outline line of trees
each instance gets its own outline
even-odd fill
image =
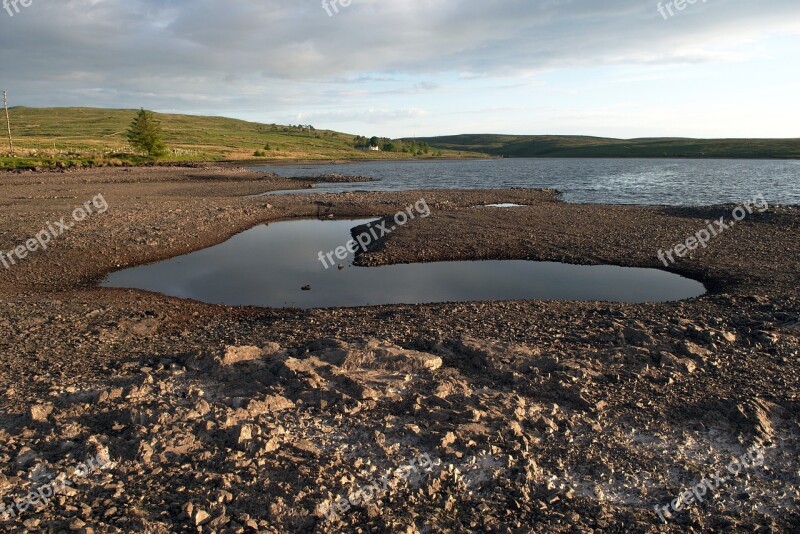
[[[374,136],[370,138],[363,136],[355,136],[353,139],[354,147],[361,149],[369,147],[378,147],[385,152],[390,152],[407,153],[418,156],[430,154],[431,148],[427,142],[408,139],[392,140],[388,138],[381,138]]]

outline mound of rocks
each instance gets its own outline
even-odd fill
[[[620,345],[577,358],[525,345],[464,337],[404,347],[374,339],[352,342],[323,338],[293,350],[276,344],[228,346],[218,354],[152,357],[124,366],[106,383],[51,391],[49,404],[33,406],[30,414],[1,431],[0,456],[6,464],[0,490],[5,505],[21,500],[59,472],[75,479],[50,500],[1,523],[8,529],[98,531],[206,532],[375,530],[409,532],[454,530],[454,515],[463,529],[474,531],[532,528],[536,531],[603,528],[620,521],[642,530],[651,520],[651,505],[666,502],[711,466],[723,466],[727,456],[744,450],[738,441],[759,439],[772,473],[781,472],[787,484],[777,489],[763,473],[753,469],[717,491],[711,507],[729,507],[733,501],[743,517],[766,505],[781,510],[789,488],[797,500],[798,473],[790,471],[797,441],[790,449],[773,446],[789,429],[790,415],[761,400],[715,405],[713,414],[689,408],[684,426],[650,418],[603,393],[640,372],[658,381],[687,370],[689,358],[654,348],[645,324],[620,327]],[[77,478],[73,467],[99,450],[108,458],[102,469]],[[691,509],[678,523],[713,527]],[[704,424],[715,432],[697,431]],[[752,497],[742,503],[741,491]]]

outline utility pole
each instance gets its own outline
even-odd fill
[[[3,89],[3,97],[7,126],[10,151],[12,157],[14,154],[13,143],[12,139],[8,109],[7,98],[7,91]]]

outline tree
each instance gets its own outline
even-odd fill
[[[137,114],[126,134],[129,141],[132,146],[146,152],[149,157],[157,157],[166,154],[166,147],[164,143],[160,122],[156,120],[154,114],[151,112],[141,109]]]
[[[379,141],[378,137],[374,136],[370,139],[369,144],[369,146],[375,147],[379,146]]]

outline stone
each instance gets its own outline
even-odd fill
[[[263,354],[262,349],[254,346],[228,346],[224,356],[222,359],[222,365],[229,366],[238,363],[256,360],[260,359]]]
[[[253,425],[248,424],[244,424],[239,426],[236,430],[236,443],[241,445],[253,439],[254,429]]]
[[[248,403],[246,410],[248,415],[253,416],[275,413],[294,408],[295,406],[294,402],[280,395],[269,395],[262,400],[253,400]]]
[[[29,407],[29,414],[31,421],[42,423],[47,423],[49,417],[53,410],[53,406],[49,404],[36,404]]]
[[[681,358],[666,352],[662,352],[660,355],[660,365],[663,367],[685,373],[690,374],[696,370],[697,365],[693,360],[686,358]]]
[[[700,359],[704,359],[711,355],[711,351],[708,350],[690,341],[682,341],[678,346],[679,351],[684,355],[687,356]]]
[[[727,331],[721,330],[720,333],[721,337],[726,341],[730,343],[734,343],[737,339],[737,338],[736,334]]]
[[[201,526],[207,523],[211,520],[211,516],[208,512],[198,509],[193,512],[192,519],[193,524],[197,526]]]
[[[655,343],[655,340],[646,332],[641,324],[637,322],[634,326],[628,326],[623,329],[623,336],[626,342],[626,343],[634,345],[642,345],[646,344],[650,345]]]
[[[141,462],[145,464],[150,464],[152,456],[154,452],[152,448],[148,443],[144,442],[139,442],[138,448],[137,455]]]

